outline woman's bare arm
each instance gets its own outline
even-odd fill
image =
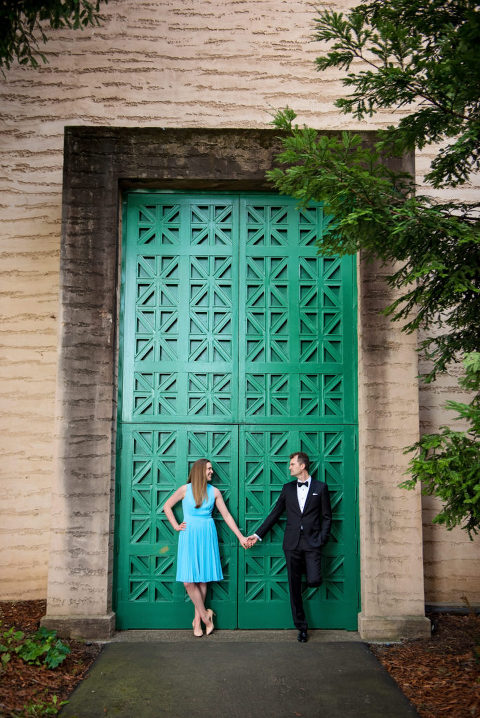
[[[245,536],[241,533],[235,521],[228,510],[222,496],[221,492],[215,486],[215,500],[216,506],[225,521],[227,525],[237,537],[244,548],[247,548],[247,540]]]
[[[178,524],[173,513],[172,509],[174,505],[185,498],[186,490],[187,485],[183,485],[177,489],[174,493],[165,503],[163,507],[163,510],[166,515],[168,520],[174,529],[174,530],[179,531],[184,530],[186,526],[185,522]]]

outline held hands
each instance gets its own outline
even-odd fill
[[[254,535],[247,537],[243,536],[240,540],[240,542],[244,549],[248,549],[252,547],[257,541],[259,539],[255,536]]]
[[[243,537],[239,540],[244,549],[248,549],[252,547],[257,541],[258,539],[256,536],[252,535],[247,537],[241,536]]]

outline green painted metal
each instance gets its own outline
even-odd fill
[[[234,426],[211,426],[206,425],[182,426],[178,424],[133,424],[123,423],[122,428],[123,439],[121,452],[122,472],[122,489],[118,519],[120,526],[118,564],[118,589],[116,610],[119,628],[145,628],[190,627],[192,618],[191,602],[186,598],[184,585],[175,581],[177,536],[161,511],[162,505],[178,486],[185,483],[189,463],[208,455],[215,467],[215,484],[221,491],[233,515],[238,515],[238,482],[232,482],[231,477],[237,473],[238,441],[238,428]],[[209,603],[218,614],[224,627],[235,627],[237,616],[237,566],[238,556],[236,539],[223,522],[217,522],[224,581],[213,584]]]
[[[293,199],[267,195],[130,193],[126,203],[121,331],[116,590],[115,606],[120,628],[190,627],[192,610],[182,585],[175,582],[176,536],[161,512],[162,503],[186,478],[191,461],[206,455],[215,467],[214,483],[223,491],[231,512],[246,533],[252,533],[270,509],[288,477],[288,456],[293,450],[305,449],[314,461],[315,476],[328,482],[334,511],[332,538],[325,551],[325,584],[305,593],[310,626],[356,629],[358,606],[358,551],[356,429],[356,326],[355,263],[352,258],[324,258],[316,254],[315,240],[322,232],[324,219],[321,205],[298,210]],[[280,628],[292,625],[282,544],[282,522],[261,543],[246,553],[221,520],[217,521],[225,580],[210,587],[209,603],[217,614],[219,628]]]
[[[324,581],[321,587],[306,589],[304,596],[308,622],[312,628],[341,628],[357,630],[358,599],[357,586],[358,566],[356,526],[356,472],[349,473],[355,452],[354,447],[355,428],[351,426],[335,425],[292,427],[254,425],[240,428],[240,472],[244,479],[240,484],[240,521],[246,524],[249,533],[254,531],[276,500],[284,483],[290,454],[300,448],[313,458],[312,474],[328,484],[332,506],[333,518],[331,537],[324,551],[323,558]],[[265,536],[262,542],[239,557],[238,610],[240,627],[265,628],[277,628],[291,625],[291,619],[288,586],[282,543],[285,518]]]

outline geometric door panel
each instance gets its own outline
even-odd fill
[[[232,377],[238,366],[238,337],[237,326],[239,269],[238,264],[238,204],[227,196],[212,202],[200,198],[194,202],[187,196],[129,195],[127,214],[127,239],[124,255],[124,273],[122,358],[123,370],[121,420],[125,422],[167,422],[204,423],[210,420],[235,423],[239,389]]]
[[[189,467],[196,459],[209,456],[215,469],[214,484],[219,488],[232,515],[238,516],[238,478],[232,469],[238,465],[238,446],[237,427],[202,426],[184,427],[173,425],[144,424],[139,426],[123,425],[122,474],[129,477],[129,481],[122,480],[119,522],[123,532],[118,538],[117,621],[120,628],[135,626],[139,628],[182,627],[191,615],[191,605],[185,594],[184,585],[176,581],[176,557],[178,537],[161,510],[165,501],[179,485],[185,483]],[[236,539],[221,521],[216,521],[224,580],[213,585],[214,591],[210,603],[226,625],[236,621],[236,586],[237,560]],[[182,520],[180,503],[174,508],[178,521]]]
[[[241,423],[299,423],[305,424],[356,423],[355,385],[356,356],[354,276],[354,262],[351,257],[333,258],[318,256],[315,241],[322,234],[324,223],[322,206],[297,210],[295,201],[269,197],[255,198],[243,197],[240,201],[240,266],[239,311],[240,350],[239,373],[240,392],[239,419]]]
[[[248,426],[240,429],[240,466],[244,476],[239,495],[240,520],[251,534],[275,504],[286,478],[289,455],[298,449],[304,451],[312,458],[311,475],[328,484],[333,516],[330,540],[323,550],[323,582],[320,587],[306,589],[304,596],[309,626],[326,628],[342,626],[352,630],[356,629],[358,606],[357,592],[356,523],[356,473],[354,469],[354,428],[339,425],[304,429],[294,428],[281,428],[275,425],[268,427]],[[254,549],[241,554],[239,560],[239,625],[244,627],[259,623],[266,628],[290,625],[291,620],[285,562],[282,546],[285,517],[283,517]],[[345,522],[345,516],[353,518]]]
[[[312,474],[328,484],[333,511],[332,535],[323,555],[324,583],[304,593],[310,626],[355,629],[358,606],[358,549],[356,437],[357,411],[355,258],[324,257],[317,254],[316,242],[326,223],[321,204],[298,210],[295,199],[269,194],[131,192],[125,202],[120,332],[115,604],[119,628],[188,628],[193,610],[182,584],[175,581],[177,536],[160,510],[164,502],[185,480],[195,458],[210,458],[214,469],[213,483],[220,489],[241,530],[248,535],[256,529],[275,502],[288,478],[289,454],[301,448],[312,458]],[[292,626],[282,545],[284,518],[273,528],[261,543],[245,553],[223,521],[216,515],[224,581],[209,585],[208,604],[216,610],[219,628],[287,627]],[[181,506],[174,509],[181,520]]]

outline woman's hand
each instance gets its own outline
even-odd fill
[[[242,535],[242,536],[239,540],[244,549],[248,549],[250,547],[248,538]]]
[[[178,531],[184,531],[186,528],[186,523],[184,520],[181,524],[180,523],[176,529]]]

